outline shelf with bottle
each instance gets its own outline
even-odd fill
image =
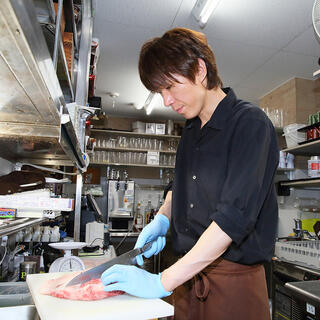
[[[155,135],[152,137],[131,136],[131,137],[122,135],[106,136],[98,135],[94,136],[95,141],[94,144],[96,150],[104,150],[127,151],[140,151],[144,152],[151,151],[158,151],[162,153],[175,153],[178,145],[179,140],[170,138],[171,139],[162,139],[162,135]]]
[[[90,130],[92,134],[93,133],[98,133],[112,135],[122,135],[127,136],[146,137],[154,137],[168,139],[180,139],[180,136],[172,135],[153,134],[149,133],[140,133],[129,131],[114,130],[102,129],[94,129],[94,128]]]
[[[320,186],[320,177],[315,177],[317,178],[312,178],[300,179],[285,181],[280,181],[281,186],[286,187],[304,188],[308,187],[313,188],[319,188]]]
[[[130,166],[143,166],[154,167],[173,168],[175,164],[175,155],[173,152],[172,154],[160,153],[155,156],[156,161],[150,161],[153,160],[150,154],[145,152],[135,152],[123,150],[119,151],[96,151],[90,159],[90,163],[93,164],[121,165]]]
[[[320,138],[317,138],[319,139],[313,141],[307,142],[303,144],[297,145],[296,146],[284,149],[282,151],[291,153],[295,155],[309,156],[313,156],[320,155]]]
[[[124,163],[120,163],[102,162],[94,161],[89,163],[91,164],[89,165],[104,165],[117,166],[134,167],[140,167],[157,168],[164,168],[173,169],[176,167],[172,165],[154,165],[140,164]]]
[[[147,149],[130,148],[118,147],[95,147],[95,150],[105,150],[120,151],[137,152],[144,152],[153,151],[157,151],[161,153],[175,154],[176,152],[175,150],[171,150]]]

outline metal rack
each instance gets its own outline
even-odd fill
[[[173,141],[177,141],[182,137],[174,135],[168,135],[145,133],[140,133],[128,131],[111,130],[103,129],[91,129],[91,136],[96,138],[109,137],[115,137],[138,138],[151,138],[164,141],[167,145],[167,141],[171,140]],[[96,146],[95,149],[97,151],[107,151],[130,152],[128,153],[137,152],[146,153],[149,151],[153,151],[158,152],[161,154],[175,155],[177,150],[170,150],[166,144],[163,148],[150,148],[134,147],[124,146],[126,147],[118,146],[108,146],[104,147],[100,146]],[[106,161],[101,161],[93,158],[90,164],[95,166],[100,165],[122,166],[131,167],[137,167],[162,168],[174,169],[174,165],[168,164],[153,165],[149,165],[145,163],[138,163]]]
[[[0,237],[6,235],[10,235],[15,233],[28,227],[38,225],[46,221],[48,221],[48,218],[20,218],[13,221],[10,221],[8,224],[4,225],[0,225]]]
[[[320,178],[308,178],[306,179],[302,179],[282,181],[278,181],[278,195],[289,195],[290,193],[289,187],[300,188],[320,188]],[[320,155],[320,140],[316,140],[308,142],[289,148],[283,149],[283,151],[296,155],[305,156],[311,156]],[[301,131],[306,128],[302,128],[298,130]]]

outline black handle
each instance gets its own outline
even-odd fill
[[[140,249],[140,253],[144,253],[145,251],[149,250],[154,242],[155,241],[152,241],[147,243],[141,248]]]

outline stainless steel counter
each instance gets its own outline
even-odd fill
[[[114,237],[126,237],[124,236],[131,237],[138,237],[140,233],[138,232],[110,232],[110,236],[111,238]]]
[[[320,304],[320,281],[318,280],[312,280],[314,281],[289,282],[285,284],[285,287],[291,290],[299,296],[300,296],[309,300],[313,300],[316,303]]]

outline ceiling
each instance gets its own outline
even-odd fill
[[[132,104],[142,107],[149,93],[141,83],[138,72],[138,60],[140,48],[145,41],[157,36],[174,27],[185,27],[204,32],[215,54],[219,72],[225,86],[232,86],[239,98],[256,103],[266,94],[293,77],[313,79],[312,73],[319,69],[318,60],[320,53],[320,45],[313,31],[311,14],[314,0],[221,0],[204,29],[200,29],[190,12],[197,0],[93,0],[94,12],[94,27],[93,36],[99,39],[100,54],[97,67],[95,96],[102,96],[102,107],[107,114],[116,116],[158,119],[182,119],[169,108],[160,106],[153,110],[150,116],[146,116],[144,109],[136,110]],[[112,108],[112,99],[106,92],[119,92],[119,97],[115,99],[115,106]]]

